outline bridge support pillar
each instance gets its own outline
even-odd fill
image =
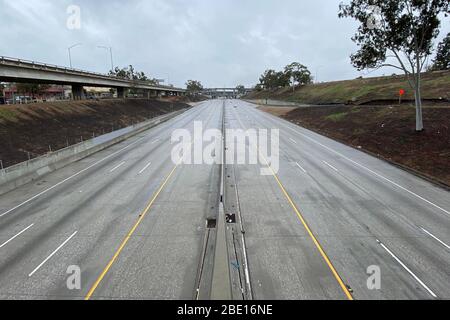
[[[120,99],[124,99],[125,97],[125,89],[120,87],[118,87],[117,90],[117,97]]]
[[[84,90],[82,85],[72,85],[72,92],[73,100],[81,100],[85,99]]]

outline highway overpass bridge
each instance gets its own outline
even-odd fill
[[[163,94],[170,95],[185,95],[187,90],[168,86],[157,86],[141,81],[133,81],[98,73],[90,72],[30,61],[4,57],[0,57],[0,82],[34,83],[68,85],[72,86],[73,99],[79,100],[84,98],[83,86],[92,87],[107,87],[117,89],[118,98],[125,98],[125,89],[140,89],[146,92],[147,97],[156,97]]]
[[[247,94],[253,91],[255,89],[246,88],[242,89],[232,88],[207,88],[202,91],[202,94],[212,99],[214,99],[222,97],[227,98],[231,98],[235,99]]]

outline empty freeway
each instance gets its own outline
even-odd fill
[[[28,184],[0,196],[0,299],[204,299],[219,298],[264,300],[343,299],[450,299],[450,199],[448,191],[376,158],[258,110],[256,106],[240,100],[212,100],[201,103],[169,121]],[[172,162],[171,135],[176,128],[194,131],[194,121],[202,121],[204,129],[280,129],[280,166],[268,175],[260,175],[261,164],[204,164],[190,165]],[[67,288],[69,266],[79,266],[81,273],[81,288],[73,290]],[[380,287],[369,286],[370,270],[380,270]],[[230,152],[226,140],[222,152]],[[231,213],[232,219],[224,219],[223,215]],[[246,150],[254,147],[245,141]]]

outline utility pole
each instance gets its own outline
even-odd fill
[[[69,47],[68,48],[69,60],[70,68],[73,68],[72,64],[71,49],[73,49],[75,47],[83,45],[80,43],[78,43],[73,45]]]

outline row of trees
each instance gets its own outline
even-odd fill
[[[46,84],[24,83],[15,83],[15,86],[18,93],[23,94],[29,94],[34,98],[38,95],[42,94],[51,87],[50,85]],[[5,85],[2,83],[0,83],[0,97],[3,97],[3,90],[5,89]]]
[[[311,73],[306,66],[302,64],[297,62],[293,62],[285,67],[283,71],[276,71],[272,69],[266,70],[259,80],[260,82],[256,88],[258,90],[265,89],[269,90],[286,87],[293,86],[299,86],[308,84],[312,83],[313,79]]]
[[[239,85],[236,87],[237,93],[242,95],[246,93],[246,92],[245,88],[246,89],[244,85]]]
[[[434,41],[439,34],[442,16],[448,17],[450,13],[450,2],[446,0],[351,0],[349,4],[341,3],[339,7],[339,18],[352,18],[360,23],[356,33],[352,39],[358,46],[359,50],[350,56],[353,66],[359,70],[391,67],[402,71],[415,94],[416,114],[416,131],[423,131],[422,100],[421,92],[422,82],[422,73],[427,70],[427,62],[434,49]],[[310,83],[312,79],[310,72],[301,64],[293,63],[282,72],[267,70],[261,77],[256,89],[273,89],[287,86],[296,83],[300,85]],[[450,33],[443,42],[439,44],[435,60],[429,70],[446,70],[450,68]]]
[[[158,83],[157,79],[147,77],[145,73],[136,71],[132,65],[127,66],[129,67],[121,68],[117,67],[109,72],[109,75],[128,80],[135,81],[144,81],[150,83],[148,84],[157,85]]]
[[[25,94],[31,94],[33,99],[37,95],[39,95],[43,93],[51,87],[51,86],[47,84],[43,84],[23,83],[16,83],[16,88],[18,93]]]
[[[150,78],[143,72],[136,71],[134,67],[132,65],[128,65],[130,66],[123,68],[119,68],[117,67],[109,72],[109,75],[128,80],[135,81],[139,81],[146,82],[151,85],[157,85],[160,83],[154,78]],[[135,94],[139,93],[140,90],[137,89],[133,87],[129,90],[130,94]]]
[[[186,83],[186,87],[188,92],[191,94],[196,94],[202,91],[204,88],[200,81],[192,80],[188,80]]]

